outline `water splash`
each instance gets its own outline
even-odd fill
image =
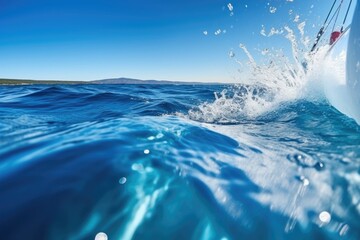
[[[229,2],[227,6],[230,12],[234,11],[232,10],[234,9],[232,4],[230,3]]]
[[[277,9],[276,7],[272,7],[272,5],[269,9],[270,13],[274,13],[278,10]]]
[[[311,42],[310,37],[305,35],[306,21],[301,22],[298,14],[293,22],[296,22],[295,27],[285,26],[279,29],[272,27],[268,34],[263,24],[260,34],[265,37],[271,37],[276,35],[287,39],[290,47],[291,54],[285,54],[283,49],[263,49],[259,51],[263,57],[262,61],[257,60],[247,48],[245,44],[240,44],[239,47],[245,55],[247,59],[247,63],[237,60],[234,49],[229,52],[230,57],[239,63],[239,71],[241,75],[238,80],[239,84],[227,88],[220,92],[214,93],[214,102],[206,102],[189,111],[189,117],[194,120],[212,123],[238,123],[244,120],[254,119],[277,110],[283,106],[302,99],[313,102],[329,102],[345,114],[350,115],[343,101],[336,90],[340,82],[345,80],[344,70],[345,62],[345,53],[342,52],[334,57],[329,54],[329,46],[325,45],[320,47],[316,52],[310,52],[311,46]],[[326,72],[330,73],[330,77]]]
[[[220,35],[222,31],[221,29],[217,29],[214,33],[214,35]]]

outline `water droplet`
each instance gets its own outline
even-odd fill
[[[295,154],[294,157],[295,160],[300,162],[304,159],[306,158],[300,154]]]
[[[121,177],[119,180],[120,185],[121,184],[125,184],[127,180],[125,177]]]
[[[229,57],[231,58],[235,57],[235,53],[232,51],[229,52]]]
[[[299,14],[298,16],[297,14],[294,19],[294,22],[299,22],[300,18]]]
[[[325,164],[322,162],[320,161],[316,163],[314,167],[315,167],[316,170],[320,171],[324,169],[325,168]]]
[[[214,34],[217,35],[221,34],[221,29],[218,29],[217,32],[216,30]]]
[[[227,8],[228,6],[229,11],[233,11],[233,7],[231,3],[228,3]]]
[[[339,160],[342,164],[346,164],[346,165],[351,163],[352,162],[352,158],[346,157],[342,158],[339,158]]]
[[[307,186],[311,183],[310,182],[306,177],[302,176],[300,178],[301,182],[302,180],[303,186]]]
[[[319,215],[319,219],[322,223],[327,224],[331,221],[331,214],[329,212],[325,211],[321,212]]]
[[[144,168],[142,164],[140,163],[134,163],[131,168],[132,168],[132,170],[140,172],[145,170],[144,169]]]
[[[165,136],[161,133],[160,133],[158,134],[157,134],[156,138],[159,139]]]
[[[144,152],[144,154],[149,154],[150,152],[150,150],[149,149],[145,149]]]
[[[248,6],[249,5],[245,4],[245,8],[248,8]]]
[[[269,9],[270,13],[275,13],[277,9],[276,7],[270,7]]]
[[[150,136],[149,138],[148,136],[148,140],[152,141],[153,140],[156,138],[154,136]]]
[[[346,235],[349,229],[349,226],[346,224],[344,224],[341,228],[339,234],[341,236],[342,236]]]
[[[262,24],[262,28],[260,32],[261,35],[266,36],[266,32],[264,24],[263,26]]]
[[[105,232],[100,232],[95,236],[95,240],[107,240],[108,238],[107,234],[103,233]]]
[[[204,36],[205,35],[208,35],[208,31],[203,31]]]
[[[315,168],[317,163],[318,163],[315,159],[309,156],[306,156],[298,153],[293,155],[288,155],[288,160],[292,161],[290,162],[294,162],[299,166],[300,166],[304,168]]]

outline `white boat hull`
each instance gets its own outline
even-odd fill
[[[346,65],[346,85],[348,92],[350,100],[349,104],[354,109],[352,116],[360,125],[360,5],[358,2],[355,9],[350,31],[350,34],[348,43]]]

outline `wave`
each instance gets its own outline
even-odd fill
[[[357,178],[352,179],[349,174],[357,170],[360,162],[346,162],[344,158],[352,159],[351,155],[360,140],[359,134],[352,134],[352,138],[338,142],[335,134],[345,134],[340,129],[329,132],[322,132],[330,126],[341,128],[332,122],[316,126],[317,131],[309,131],[320,107],[315,107],[313,117],[298,116],[290,120],[274,118],[248,122],[241,125],[210,125],[172,116],[151,116],[111,118],[106,121],[90,121],[69,125],[65,128],[46,129],[46,134],[40,134],[26,135],[16,144],[2,145],[0,152],[1,188],[3,202],[0,206],[1,212],[7,217],[0,220],[2,236],[12,237],[28,235],[49,239],[92,238],[100,230],[106,232],[110,237],[123,239],[148,238],[148,234],[159,236],[189,238],[235,238],[239,236],[256,237],[267,239],[275,234],[281,239],[287,239],[290,234],[295,239],[311,238],[317,236],[336,239],[341,229],[346,228],[348,239],[356,239],[359,211],[352,208],[342,200],[357,198],[358,194],[355,189]],[[321,228],[317,218],[318,213],[329,210],[330,205],[332,221],[328,227]],[[350,186],[351,190],[335,195],[336,189],[331,189],[332,181]],[[11,229],[22,221],[20,233]],[[35,220],[32,215],[37,206],[41,207]],[[352,212],[353,217],[343,215],[343,211]],[[346,131],[354,131],[350,125]],[[309,104],[302,109],[310,109]]]

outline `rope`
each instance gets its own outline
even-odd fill
[[[325,33],[327,29],[332,21],[336,15],[337,14],[339,13],[341,5],[339,5],[335,11],[329,22],[326,26],[324,30]],[[335,22],[336,24],[336,21]]]
[[[334,1],[326,18],[316,37],[315,41],[311,50],[312,53],[316,48],[321,38],[326,31],[333,20],[335,18],[334,24],[332,30],[333,33],[336,26],[336,25],[340,12],[342,5],[344,0],[341,0],[338,6],[332,16],[331,15],[335,6],[337,2],[337,0],[334,0]],[[340,32],[342,33],[343,31],[343,27],[346,21],[352,2],[352,0],[350,0],[346,13],[341,26]],[[331,17],[329,21],[329,19],[330,15]]]
[[[315,41],[311,50],[312,53],[315,49],[320,39],[324,33],[325,32],[324,29],[328,19],[337,1],[338,0],[334,0],[334,1],[328,14],[325,20],[316,37]],[[334,16],[331,18],[332,19]],[[331,20],[330,21],[331,23]]]
[[[341,28],[341,31],[339,32],[343,32],[343,27],[345,23],[350,9],[352,2],[352,0],[350,0],[350,2],[346,12],[346,14],[343,21]]]
[[[334,16],[336,13],[336,16],[332,30],[333,33],[337,22],[337,21],[340,11],[343,1],[344,0],[341,0],[341,1],[338,8],[337,7],[337,12],[334,13]]]
[[[331,8],[329,12],[323,25],[323,27],[326,23],[332,11],[334,6],[336,5],[334,4],[338,1],[336,0],[333,2],[333,3]]]

